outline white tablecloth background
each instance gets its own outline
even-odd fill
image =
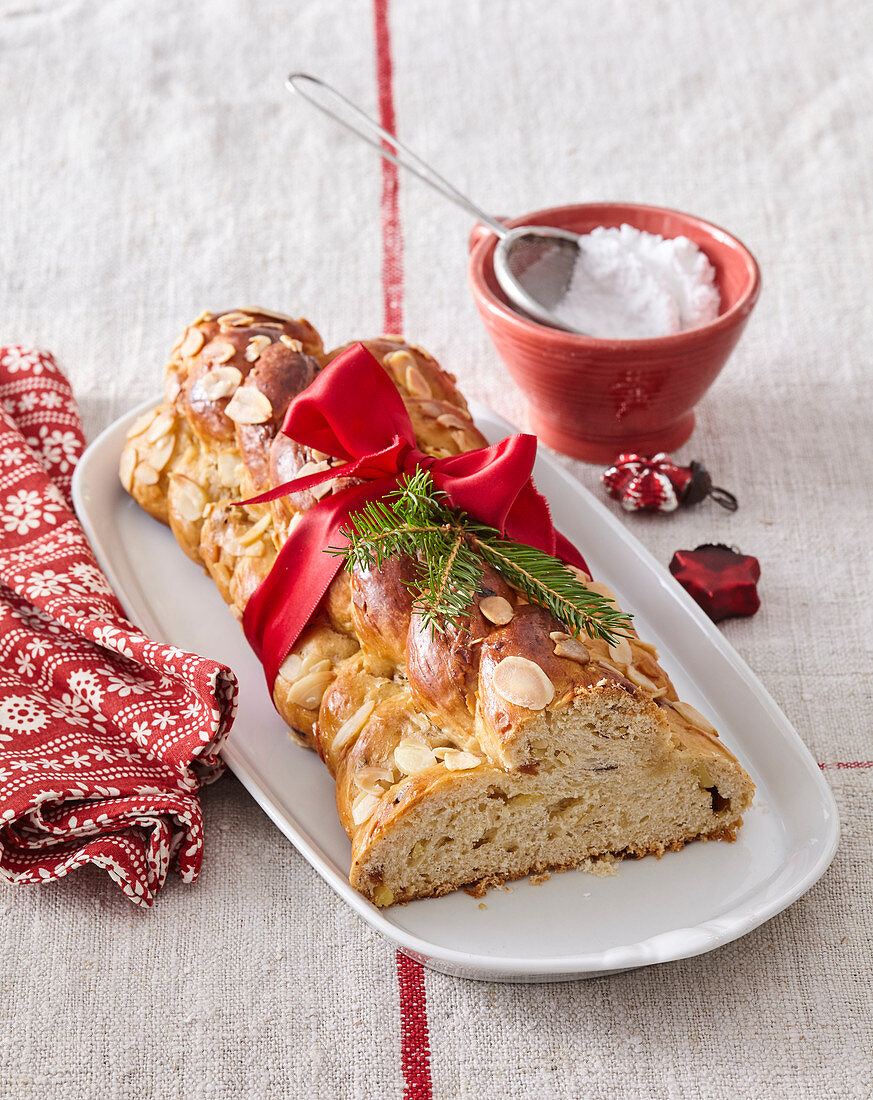
[[[710,504],[667,518],[626,520],[660,560],[702,541],[728,541],[761,559],[761,613],[722,629],[766,684],[822,764],[873,759],[871,494],[873,282],[873,10],[859,0],[618,3],[395,0],[390,15],[399,132],[496,213],[514,213],[569,201],[619,199],[675,205],[726,225],[753,249],[763,269],[764,293],[740,347],[699,410],[698,429],[681,457],[700,457],[743,504],[733,517]],[[0,338],[51,347],[71,374],[90,435],[158,388],[159,370],[179,328],[202,309],[257,302],[309,316],[331,345],[381,329],[379,170],[375,155],[287,96],[282,78],[292,67],[317,71],[375,110],[373,19],[371,0],[140,2],[129,0],[0,0]],[[87,870],[47,887],[0,888],[0,1092],[4,1097],[395,1096],[403,1092],[395,954],[340,903],[231,777],[204,793],[208,851],[198,884],[170,881],[152,912],[137,912],[101,874]],[[867,1097],[871,1096],[871,767],[827,769],[841,810],[844,836],[832,870],[803,900],[756,932],[710,955],[612,978],[540,987],[472,983],[426,973],[433,1094],[438,1097]],[[487,342],[464,284],[467,219],[413,181],[402,180],[407,332],[458,374],[465,392],[523,425],[524,404]],[[575,464],[580,481],[595,489],[599,469]]]

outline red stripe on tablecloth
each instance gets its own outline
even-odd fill
[[[397,951],[397,966],[401,1021],[401,1058],[405,1100],[432,1100],[432,1086],[424,972],[420,963]],[[400,333],[403,326],[403,240],[399,203],[399,169],[393,164],[383,159],[381,204],[382,250],[383,332]],[[388,6],[390,0],[374,0],[373,6],[379,117],[380,124],[392,133],[397,132],[393,93],[393,74]]]
[[[403,325],[403,238],[399,205],[399,168],[383,158],[382,172],[381,216],[383,249],[382,268],[383,303],[383,328],[386,333],[400,333]],[[388,0],[374,0],[374,21],[376,52],[379,120],[384,129],[396,134],[396,123],[393,94],[393,72],[388,11]]]
[[[432,1087],[424,973],[421,964],[397,951],[397,963],[401,1012],[401,1061],[404,1080],[404,1100],[432,1100]]]
[[[819,766],[821,770],[834,769],[866,769],[873,768],[873,761],[839,761],[835,762],[820,762]]]

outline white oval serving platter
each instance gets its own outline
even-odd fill
[[[735,843],[698,843],[662,858],[618,863],[616,876],[603,878],[579,872],[557,874],[538,886],[524,880],[488,893],[483,904],[464,892],[379,910],[352,889],[347,880],[351,847],[337,817],[332,780],[318,757],[292,743],[269,699],[262,671],[210,579],[181,552],[169,530],[146,515],[121,488],[116,471],[128,426],[154,402],[147,402],[106,429],[89,447],[76,469],[73,488],[77,512],[97,557],[133,621],[152,636],[223,661],[237,672],[241,688],[238,716],[223,753],[229,767],[284,834],[342,899],[393,945],[439,972],[476,979],[527,982],[571,980],[684,958],[712,950],[747,933],[790,905],[816,882],[832,862],[840,829],[832,793],[807,748],[768,692],[708,618],[614,515],[542,451],[534,471],[537,484],[550,503],[556,524],[582,550],[595,576],[613,587],[622,606],[632,610],[641,636],[654,642],[681,696],[714,720],[726,745],[738,756],[758,786],[755,802]],[[488,409],[474,408],[477,425],[492,442],[514,430]]]

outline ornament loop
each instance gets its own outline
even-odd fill
[[[738,508],[738,502],[736,497],[729,491],[717,486],[710,487],[708,495],[717,503],[722,507],[731,512],[735,512]]]

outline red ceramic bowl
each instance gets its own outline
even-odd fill
[[[709,324],[669,336],[635,340],[606,340],[577,335],[539,324],[510,308],[492,270],[496,237],[482,225],[472,231],[468,276],[477,307],[496,350],[529,401],[530,428],[553,449],[590,462],[608,463],[624,450],[648,454],[677,448],[691,436],[695,421],[693,409],[720,372],[738,340],[760,293],[758,264],[742,243],[715,225],[672,209],[630,204],[602,203],[572,205],[534,212],[507,222],[509,226],[542,224],[586,234],[598,226],[617,226],[623,223],[670,238],[685,235],[706,253],[714,268],[721,299],[720,315]]]

